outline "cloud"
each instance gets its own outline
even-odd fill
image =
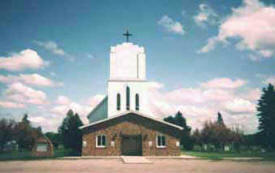
[[[74,102],[70,102],[69,104],[60,105],[54,106],[54,107],[50,109],[50,112],[55,114],[65,116],[70,109],[74,111],[73,112],[77,113],[81,116],[80,117],[84,123],[88,123],[87,117],[86,117],[88,113],[92,110],[93,107],[86,105],[82,105],[78,103]]]
[[[7,90],[5,92],[5,96],[10,100],[12,100],[16,102],[21,103],[39,104],[48,104],[47,99],[47,97],[45,93],[39,90],[36,90],[32,88],[28,87],[21,83],[17,82],[18,83],[14,83],[8,86]]]
[[[192,126],[193,130],[196,128],[201,128],[204,122],[210,120],[215,121],[217,117],[217,112],[221,112],[225,120],[226,124],[230,127],[240,126],[247,133],[252,133],[256,131],[258,122],[255,112],[256,108],[257,100],[260,96],[260,89],[256,88],[247,88],[246,83],[246,81],[242,79],[235,80],[228,78],[216,78],[211,80],[201,83],[196,87],[190,88],[179,88],[168,91],[162,91],[164,85],[160,83],[155,82],[157,87],[150,87],[149,96],[149,108],[152,115],[161,118],[174,114],[178,111],[181,111],[186,118],[188,124]],[[246,91],[243,91],[243,87],[246,87]]]
[[[22,83],[31,85],[35,86],[52,87],[62,86],[63,84],[60,82],[56,82],[49,79],[39,74],[33,73],[35,74],[20,74],[19,76],[11,75],[3,76],[5,75],[0,75],[0,82],[5,83],[9,83],[22,82]]]
[[[269,84],[269,83],[273,85],[275,85],[275,75],[273,76],[269,76],[262,82],[265,84]]]
[[[0,107],[9,108],[23,108],[26,106],[24,104],[18,103],[7,101],[1,101],[0,99]]]
[[[42,47],[47,50],[56,55],[67,57],[70,61],[73,61],[74,59],[74,57],[70,55],[66,52],[65,53],[64,49],[60,48],[56,42],[52,41],[48,41],[44,42],[40,41],[34,41],[35,45],[36,43],[37,45]]]
[[[199,11],[197,15],[193,17],[193,18],[195,22],[198,26],[205,27],[207,24],[212,25],[216,25],[218,22],[218,16],[215,12],[209,5],[205,4],[200,4],[199,7]]]
[[[199,51],[204,53],[214,49],[218,43],[227,43],[229,39],[236,38],[240,41],[236,44],[236,48],[240,50],[249,50],[258,56],[265,58],[269,58],[274,55],[275,41],[275,17],[275,7],[271,6],[267,6],[263,3],[258,0],[244,0],[242,5],[240,7],[232,9],[232,14],[227,17],[221,24],[219,27],[219,31],[218,35],[208,39],[208,43]],[[255,59],[256,56],[249,56],[251,57]]]
[[[98,94],[98,95],[93,96],[89,98],[87,102],[89,103],[87,104],[91,106],[94,107],[100,103],[105,97],[105,95]]]
[[[239,79],[238,79],[234,81],[232,79],[228,78],[218,78],[211,80],[207,82],[200,84],[203,86],[201,87],[210,88],[220,88],[231,89],[238,88],[242,86],[246,83],[246,81]]]
[[[242,99],[243,98],[249,100],[253,102],[254,102],[260,99],[261,94],[261,90],[258,88],[254,88],[256,89],[251,89],[246,92],[247,93],[241,94]]]
[[[42,127],[43,132],[47,132],[49,131],[54,132],[52,131],[57,132],[58,128],[61,124],[63,120],[64,116],[57,115],[51,114],[47,114],[49,113],[38,111],[40,112],[33,112],[29,114],[29,119],[34,127]]]
[[[158,22],[158,24],[162,26],[169,32],[176,33],[174,34],[184,35],[185,31],[184,32],[183,25],[179,22],[175,21],[166,15],[164,15]]]
[[[67,105],[71,103],[71,101],[68,97],[64,96],[58,96],[57,101],[56,99],[56,104],[63,105]]]
[[[233,114],[244,113],[252,113],[252,114],[256,112],[256,108],[254,104],[248,100],[243,99],[239,98],[237,99],[235,99],[231,101],[229,101],[225,103],[225,108],[227,112],[228,110],[228,112]]]
[[[52,107],[50,110],[51,113],[64,116],[70,109],[79,114],[80,116],[80,117],[84,123],[88,123],[88,121],[87,117],[86,117],[91,110],[106,96],[103,95],[96,95],[94,96],[89,98],[84,104],[80,104],[73,101],[67,97],[65,96],[58,96],[56,103],[57,105]]]
[[[36,44],[48,50],[53,53],[53,54],[58,55],[64,56],[66,54],[64,50],[58,47],[60,46],[56,45],[58,44],[52,41],[43,42],[39,41],[34,41]]]
[[[22,50],[20,53],[16,53],[12,55],[9,57],[0,57],[0,69],[4,69],[10,71],[18,71],[26,69],[38,69],[48,65],[48,62],[43,61],[43,59],[39,56],[37,52],[31,49],[24,49],[26,50]]]

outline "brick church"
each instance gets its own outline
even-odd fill
[[[182,127],[160,120],[150,113],[147,100],[148,100],[148,82],[146,79],[146,57],[144,48],[129,42],[128,43],[128,36],[130,35],[127,30],[126,37],[127,35],[127,42],[111,47],[110,54],[110,74],[108,82],[108,94],[88,115],[89,124],[80,127],[83,134],[83,142],[82,155],[86,156],[90,155],[97,156],[138,155],[151,156],[172,155],[180,155],[180,135],[182,130]]]

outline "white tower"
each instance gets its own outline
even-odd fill
[[[108,83],[108,117],[112,116],[117,115],[126,111],[137,111],[143,113],[148,113],[147,104],[147,92],[146,69],[146,58],[144,48],[129,42],[124,42],[124,43],[111,47],[110,58],[110,77]]]

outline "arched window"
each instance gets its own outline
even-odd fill
[[[117,110],[120,110],[121,104],[121,100],[119,92],[117,95]]]
[[[139,94],[136,94],[135,97],[136,106],[135,108],[138,112],[139,108]]]
[[[126,110],[130,110],[130,89],[127,85],[126,90]]]

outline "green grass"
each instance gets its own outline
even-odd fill
[[[217,160],[221,160],[225,158],[242,157],[259,157],[263,158],[263,160],[271,161],[275,161],[275,152],[260,153],[252,152],[239,152],[241,153],[233,152],[206,152],[188,151],[182,151],[182,154],[187,155],[199,157],[204,159]]]
[[[10,152],[0,153],[0,161],[20,160],[33,160],[50,159],[55,159],[59,157],[61,157],[68,156],[70,152],[71,151],[66,150],[62,148],[63,149],[60,149],[54,150],[54,156],[48,157],[38,157],[32,156],[31,151],[27,151],[19,152],[18,151]]]

